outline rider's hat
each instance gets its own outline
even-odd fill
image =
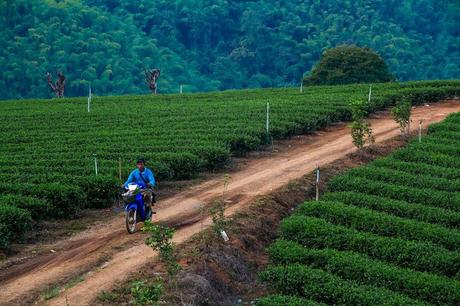
[[[136,164],[145,164],[145,159],[141,158],[139,159],[138,159]]]

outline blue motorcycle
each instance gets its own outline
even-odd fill
[[[151,219],[152,213],[151,208],[147,208],[144,202],[142,192],[143,188],[136,184],[129,184],[126,192],[121,195],[125,204],[125,213],[126,227],[129,234],[135,233],[138,222],[143,222]]]

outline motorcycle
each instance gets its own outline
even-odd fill
[[[144,222],[151,219],[152,214],[152,209],[146,209],[143,198],[141,186],[134,184],[128,184],[127,191],[122,194],[122,197],[125,204],[125,217],[126,227],[129,234],[133,234],[136,230],[136,226],[138,222]]]

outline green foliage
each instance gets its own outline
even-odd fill
[[[381,211],[386,213],[404,218],[437,224],[456,229],[460,228],[460,213],[436,207],[428,206],[421,204],[389,199],[384,197],[349,191],[347,192],[330,192],[325,194],[321,199],[325,201],[338,201],[359,207],[371,209],[374,211]]]
[[[389,157],[381,158],[373,162],[372,165],[375,166],[388,169],[393,169],[403,171],[409,174],[418,175],[429,175],[433,177],[438,177],[444,179],[451,179],[453,180],[460,179],[460,169],[443,167],[441,166],[421,163],[404,161],[397,159],[393,156]],[[424,142],[430,141],[430,138],[425,138]],[[437,141],[440,142],[439,138]]]
[[[326,305],[324,304],[315,302],[301,298],[293,296],[281,295],[272,295],[270,296],[269,296],[258,299],[256,305],[259,306],[277,306],[281,305],[286,306],[313,306]]]
[[[435,273],[452,277],[457,275],[460,268],[460,254],[457,252],[449,251],[444,248],[431,243],[411,241],[397,237],[384,237],[379,235],[352,229],[345,226],[336,225],[319,218],[308,217],[304,216],[295,216],[284,219],[280,226],[280,234],[281,238],[298,242],[307,247],[316,248],[330,248],[341,250],[353,251],[371,256],[377,259],[420,271]]]
[[[79,187],[70,185],[64,185],[56,183],[33,184],[29,183],[18,184],[14,183],[0,183],[0,192],[6,194],[15,194],[34,197],[45,200],[53,205],[53,209],[49,211],[49,216],[60,217],[71,217],[85,202],[85,195]]]
[[[6,194],[8,195],[0,195],[0,205],[6,205],[13,206],[24,209],[30,212],[34,219],[36,220],[45,218],[52,206],[45,200],[39,199],[34,197],[30,197],[17,195],[12,195]]]
[[[421,302],[383,288],[366,285],[362,285],[353,281],[346,280],[327,272],[298,264],[292,264],[284,266],[271,266],[261,273],[261,278],[265,281],[270,282],[271,286],[283,294],[291,295],[295,295],[332,305],[426,305],[426,303]]]
[[[175,253],[175,244],[171,241],[173,237],[175,230],[171,228],[165,226],[153,224],[151,221],[146,221],[142,230],[150,234],[150,236],[146,239],[145,243],[149,246],[155,251],[158,251],[160,260],[166,264],[168,273],[171,277],[176,275],[180,269],[180,265],[177,263],[177,259]]]
[[[351,134],[353,143],[359,150],[363,149],[366,143],[372,144],[375,142],[375,138],[374,138],[372,129],[369,123],[366,121],[360,119],[352,122],[351,127]]]
[[[134,299],[134,305],[145,306],[153,306],[157,305],[163,293],[163,287],[162,283],[147,284],[147,281],[134,281],[131,286],[131,293]]]
[[[434,152],[424,152],[423,150],[419,150],[415,149],[416,150],[401,150],[392,155],[399,160],[406,162],[410,162],[421,163],[425,164],[430,165],[440,166],[444,168],[449,168],[451,169],[456,167],[460,167],[460,161],[458,158],[445,154]]]
[[[363,102],[358,100],[350,101],[350,108],[352,113],[352,117],[353,121],[350,126],[351,128],[351,134],[353,143],[359,150],[363,149],[366,143],[373,144],[375,140],[371,126],[364,118],[366,114],[366,108],[368,108],[367,104]]]
[[[122,94],[148,92],[143,75],[143,67],[158,67],[163,71],[159,83],[159,93],[179,92],[179,84],[185,84],[184,91],[210,91],[234,88],[261,87],[273,87],[297,84],[320,58],[324,50],[344,44],[354,44],[371,48],[383,57],[398,80],[447,79],[460,76],[459,49],[459,4],[455,1],[409,0],[404,2],[372,0],[344,1],[269,1],[265,0],[249,1],[192,0],[184,1],[156,0],[104,1],[100,0],[62,1],[17,0],[0,2],[0,98],[51,97],[44,78],[44,72],[62,69],[67,77],[67,96],[87,95],[89,82],[96,94]]]
[[[432,177],[429,173],[424,175],[419,175],[409,174],[400,170],[380,168],[381,167],[374,167],[372,164],[368,166],[351,170],[347,173],[356,177],[371,179],[379,181],[417,188],[435,189],[441,191],[448,191],[455,192],[460,191],[460,180],[450,180],[442,178]]]
[[[13,206],[0,202],[0,249],[7,250],[9,249],[12,242],[15,241],[21,240],[26,232],[32,228],[32,217],[30,212],[24,209]]]
[[[379,159],[365,166],[353,169],[332,179],[328,184],[329,192],[325,194],[321,201],[303,203],[293,215],[283,220],[280,225],[280,240],[269,247],[270,260],[275,266],[262,273],[262,278],[275,288],[276,292],[333,304],[343,304],[344,298],[350,299],[362,295],[350,290],[344,291],[343,282],[377,287],[373,289],[365,289],[363,293],[383,294],[388,290],[415,300],[411,302],[388,302],[383,304],[413,304],[417,302],[438,305],[456,305],[460,303],[460,233],[459,229],[460,213],[460,175],[458,160],[460,156],[458,132],[460,128],[460,113],[449,116],[444,122],[429,128],[430,132],[422,144],[414,141],[387,157]],[[316,289],[321,280],[339,278],[342,283],[327,284],[327,289]],[[356,301],[347,300],[346,304],[361,304]],[[327,293],[325,297],[314,292]]]
[[[53,285],[55,286],[48,287],[42,294],[42,296],[44,300],[48,300],[52,299],[57,296],[58,296],[61,290],[59,286],[57,285]]]
[[[97,297],[98,301],[105,302],[112,302],[112,303],[116,300],[117,296],[115,293],[108,291],[102,290],[98,295]]]
[[[388,68],[383,59],[377,54],[369,48],[362,48],[351,45],[342,45],[335,48],[326,50],[322,55],[320,61],[312,70],[310,75],[303,81],[308,85],[333,85],[357,83],[372,83],[389,82],[394,81],[394,77],[390,73]]]
[[[362,100],[356,99],[355,100],[351,100],[349,103],[349,107],[351,111],[352,115],[352,119],[355,121],[357,120],[364,119],[367,114],[367,103]]]
[[[381,236],[394,237],[398,237],[413,241],[430,242],[454,251],[460,249],[460,231],[445,228],[441,226],[418,221],[410,220],[398,217],[392,216],[386,213],[378,212],[368,209],[355,207],[338,202],[325,202],[319,201],[317,202],[308,202],[302,205],[297,209],[296,214],[320,218],[329,222],[346,226],[349,228],[365,232],[375,233]]]
[[[336,177],[330,182],[329,187],[331,191],[354,191],[374,195],[383,196],[391,199],[402,200],[411,203],[422,203],[426,205],[448,209],[458,212],[460,212],[460,195],[450,192],[440,191],[429,189],[422,189],[375,181],[368,179],[345,175],[343,176]]]
[[[411,101],[405,99],[397,103],[397,105],[393,107],[391,111],[394,119],[399,125],[401,130],[401,133],[406,136],[410,133],[410,121],[412,106]]]
[[[75,178],[74,182],[84,190],[86,194],[86,203],[85,208],[102,208],[111,207],[115,201],[119,184],[119,181],[115,177],[111,176],[101,176],[97,175],[99,176],[94,176]]]
[[[2,223],[0,223],[0,249],[8,249],[10,246],[12,238],[12,233],[11,231],[6,224]]]
[[[0,127],[3,136],[0,148],[0,203],[28,210],[36,220],[48,217],[73,217],[80,209],[109,207],[114,203],[120,182],[118,163],[122,162],[122,178],[126,177],[132,169],[137,158],[144,157],[159,181],[191,178],[203,171],[218,169],[225,166],[233,155],[245,154],[260,147],[265,138],[265,107],[269,99],[271,107],[271,133],[276,138],[283,138],[302,133],[310,133],[335,122],[349,120],[356,110],[350,111],[349,101],[363,101],[368,89],[368,85],[348,85],[344,86],[322,86],[306,88],[302,94],[295,89],[277,89],[233,91],[203,94],[153,96],[94,97],[92,111],[87,114],[86,99],[8,101],[0,103]],[[418,101],[423,98],[436,100],[456,96],[460,91],[460,81],[430,81],[422,82],[375,84],[372,102],[358,105],[360,119],[381,108],[392,105],[404,97]],[[444,166],[454,169],[460,166],[457,158],[446,154],[459,154],[456,150],[444,145],[438,147],[437,157],[432,156],[434,148],[428,137],[424,149],[433,163],[445,159]],[[97,154],[99,174],[95,176],[93,154]],[[457,136],[448,130],[441,130],[454,140]],[[456,175],[449,169],[444,175],[452,174]],[[419,155],[410,153],[408,159]],[[454,182],[445,186],[455,186]]]
[[[415,299],[420,299],[435,304],[443,304],[454,305],[460,303],[460,282],[444,277],[397,267],[377,260],[373,260],[366,256],[351,252],[343,252],[330,249],[325,249],[319,250],[306,248],[294,242],[280,240],[273,244],[269,249],[269,254],[271,259],[274,264],[290,264],[297,263],[306,264],[313,268],[318,268],[348,280],[353,280],[363,284],[386,288],[406,295]]]

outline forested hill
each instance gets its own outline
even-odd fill
[[[345,43],[371,47],[381,55],[399,80],[459,78],[460,74],[460,1],[456,0],[301,0],[270,0],[248,1],[213,0],[2,0],[0,6],[0,98],[51,97],[44,76],[47,71],[63,70],[67,77],[67,96],[86,95],[89,81],[97,94],[147,93],[142,67],[159,67],[162,71],[158,92],[176,92],[182,82],[186,91],[203,91],[253,87],[271,87],[298,84],[302,76],[308,73],[325,48]]]

